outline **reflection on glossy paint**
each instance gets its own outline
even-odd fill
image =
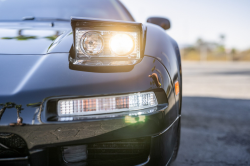
[[[156,72],[158,72],[160,81],[158,82],[161,82],[160,85],[164,85],[163,75],[162,74],[160,70],[159,69],[155,69]]]
[[[37,39],[39,38],[38,36],[28,35],[23,35],[23,30],[24,30],[26,29],[21,29],[19,30],[18,31],[18,36],[12,37],[2,37],[1,39],[9,40],[9,39],[24,40]],[[47,36],[43,37],[39,37],[41,38],[45,38],[49,40],[53,41],[59,36],[60,32],[58,31],[56,31],[54,35]]]
[[[0,121],[1,119],[1,118],[7,108],[13,108],[16,104],[11,102],[7,102],[3,104],[0,104],[0,106],[2,106],[1,110],[0,111]]]
[[[21,111],[25,108],[22,107],[22,105],[18,105],[14,103],[10,102],[6,102],[5,104],[0,104],[1,107],[2,105],[2,109],[0,111],[0,121],[1,119],[1,118],[7,108],[9,108],[7,109],[15,107],[17,111],[17,123],[11,123],[8,125],[12,126],[16,126],[16,125],[20,126],[25,125],[21,122],[23,122],[23,119],[20,115]]]
[[[53,41],[58,37],[57,35],[54,35],[50,36],[43,37],[50,40]]]
[[[151,78],[152,78],[157,87],[161,87],[161,84],[158,78],[158,75],[156,73],[152,73],[152,75],[147,76]]]
[[[3,37],[0,39],[10,39],[23,40],[35,39],[38,37],[34,36],[18,36],[14,37]]]
[[[129,116],[126,116],[125,119],[125,123],[131,123],[132,124],[140,122],[145,122],[146,118],[145,115],[142,115],[133,117]]]
[[[36,39],[39,37],[35,36],[18,36],[14,37],[3,37],[0,39],[10,39],[23,40]],[[49,40],[53,41],[59,36],[53,35],[51,36],[50,36],[43,37]]]
[[[50,52],[50,50],[60,43],[65,36],[67,36],[72,35],[72,31],[70,29],[69,31],[65,31],[59,35],[59,31],[57,31],[57,34],[52,36],[48,36],[44,38],[47,38],[51,40],[53,40],[53,41],[49,47],[48,46],[47,52]]]
[[[151,69],[152,73],[155,69],[155,66]]]
[[[16,94],[17,93],[24,87],[26,83],[28,83],[29,80],[40,66],[43,62],[48,56],[44,55],[45,56],[42,56],[38,59],[36,63],[33,64],[33,66],[25,76],[23,77],[22,81],[20,81],[18,85],[14,90],[12,94]]]

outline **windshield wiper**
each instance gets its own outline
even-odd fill
[[[27,20],[31,20],[44,21],[68,21],[66,22],[71,21],[69,19],[55,18],[45,18],[39,17],[27,16],[22,18],[23,21]]]

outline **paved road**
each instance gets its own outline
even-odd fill
[[[172,166],[250,166],[250,63],[205,63],[183,62],[183,77],[184,83],[183,88],[183,107],[182,114],[181,145],[177,159]]]

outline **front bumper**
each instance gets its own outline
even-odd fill
[[[154,109],[158,109],[150,114],[135,116],[124,116],[122,117],[97,120],[86,121],[66,122],[53,123],[37,125],[11,126],[1,126],[0,131],[4,133],[13,133],[19,136],[24,139],[27,144],[28,150],[33,150],[42,148],[53,147],[63,145],[80,144],[84,144],[98,142],[104,142],[108,141],[119,140],[142,137],[152,136],[162,132],[166,128],[172,123],[174,119],[166,119],[165,113],[169,112],[168,114],[173,113],[169,109],[167,104],[163,105],[160,105]]]
[[[102,161],[94,162],[92,160],[87,165],[115,165],[118,163],[122,162],[126,165],[163,165],[167,163],[171,156],[176,139],[176,134],[179,118],[172,119],[174,111],[170,109],[167,105],[161,105],[157,107],[157,111],[151,114],[145,115],[144,121],[139,121],[140,117],[131,117],[132,124],[125,117],[121,118],[100,121],[84,122],[64,124],[49,124],[30,126],[23,126],[7,127],[1,128],[1,132],[14,133],[22,137],[27,144],[28,151],[28,161],[33,165],[41,165],[37,162],[38,158],[41,162],[45,156],[48,160],[42,165],[49,165],[54,164],[59,165],[72,165],[72,163],[66,163],[61,156],[51,154],[59,154],[62,147],[76,145],[92,145],[114,142],[122,142],[133,139],[145,139],[149,140],[147,145],[150,149],[144,149],[143,153],[133,154],[134,158],[119,158],[111,160],[106,160],[102,157]],[[16,158],[17,160],[22,159],[26,159],[24,155],[20,158]],[[135,124],[133,118],[137,118],[138,121]],[[56,160],[51,158],[59,158]],[[134,147],[131,148],[135,150]]]

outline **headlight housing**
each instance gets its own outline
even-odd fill
[[[130,22],[126,22],[106,20],[101,20],[81,18],[72,18],[71,23],[74,35],[74,56],[72,59],[73,64],[77,65],[90,66],[116,66],[133,65],[141,60],[142,56],[142,24],[138,23]]]

